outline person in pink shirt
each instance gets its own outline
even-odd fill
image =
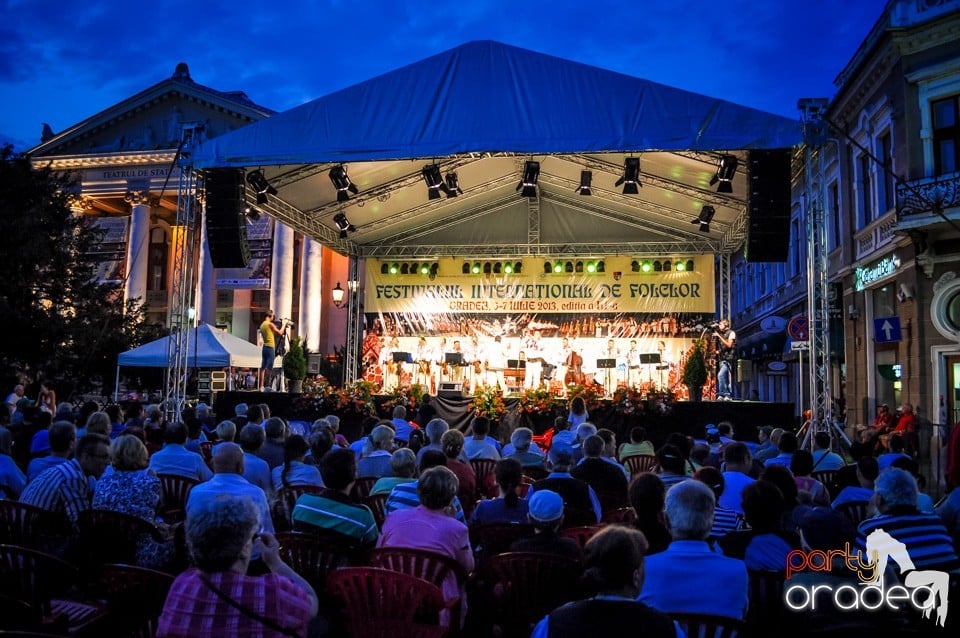
[[[419,504],[416,508],[397,510],[387,516],[376,546],[426,550],[450,557],[460,564],[465,575],[474,570],[474,556],[469,540],[468,527],[455,518],[454,498],[459,490],[459,483],[455,473],[443,466],[435,466],[420,475],[418,485]],[[458,621],[461,625],[466,612],[465,579],[458,583],[457,574],[449,573],[441,585],[445,599],[449,601],[459,597],[462,602],[461,617]],[[452,625],[448,612],[441,614],[441,624]]]

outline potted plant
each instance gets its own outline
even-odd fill
[[[294,393],[300,393],[302,389],[302,382],[306,378],[307,364],[307,360],[303,345],[299,337],[291,338],[288,351],[284,355],[282,361],[282,366],[284,375],[288,382],[288,391]]]
[[[706,344],[701,338],[694,342],[694,345],[685,363],[683,371],[682,380],[688,389],[689,395],[691,401],[702,401],[703,386],[706,384],[708,375],[707,371],[705,354]]]

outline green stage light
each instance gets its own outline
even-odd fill
[[[508,262],[503,265],[503,272],[506,274],[512,274],[514,271],[513,264],[509,262]]]
[[[644,260],[641,264],[641,271],[645,273],[650,273],[653,269],[653,265],[650,260]]]
[[[678,272],[684,272],[686,269],[684,262],[678,260],[674,269]]]
[[[419,270],[420,274],[425,275],[429,274],[430,270],[430,265],[426,263],[422,263],[424,264],[421,264]]]
[[[481,264],[478,262],[473,265],[471,272],[474,274],[480,274],[481,270]]]
[[[563,271],[563,266],[562,262],[557,261],[554,265],[553,268],[553,272],[556,273],[562,273]]]
[[[586,265],[586,272],[591,273],[595,273],[596,271],[596,266],[595,262],[591,261],[588,261]]]
[[[400,268],[398,264],[395,263],[390,265],[390,274],[395,275],[400,271]]]

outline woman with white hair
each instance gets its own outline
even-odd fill
[[[228,494],[221,494],[201,510],[191,514],[186,521],[186,538],[193,567],[180,574],[171,587],[158,623],[157,636],[161,638],[211,638],[228,635],[241,636],[306,636],[308,622],[318,612],[318,598],[310,584],[281,560],[278,541],[271,534],[259,532],[261,526],[258,510],[251,500]],[[248,576],[247,571],[253,552],[257,551],[270,572],[260,576]]]
[[[370,477],[379,478],[391,475],[390,461],[395,444],[395,433],[391,426],[382,424],[376,426],[372,431],[369,437],[368,446],[358,464],[358,478]]]

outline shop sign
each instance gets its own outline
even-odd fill
[[[856,291],[862,291],[868,286],[879,280],[894,274],[899,268],[901,263],[899,257],[895,254],[887,257],[881,260],[871,267],[861,268],[857,268],[854,273],[854,287]]]

